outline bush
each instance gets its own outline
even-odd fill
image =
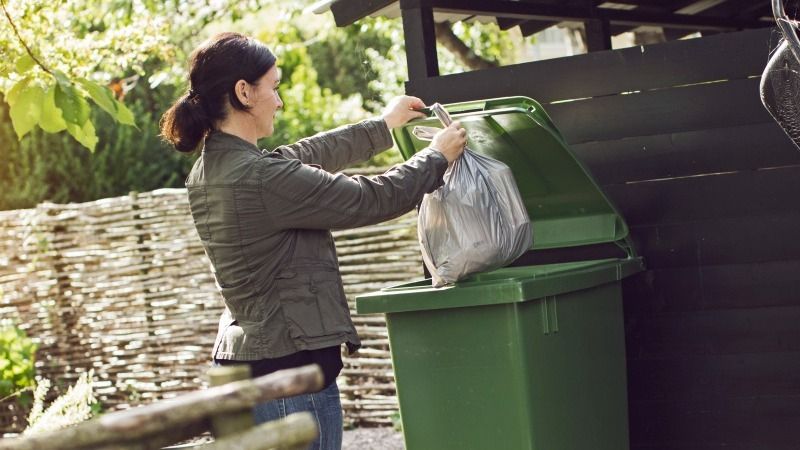
[[[4,398],[18,394],[20,403],[29,403],[31,398],[30,391],[34,385],[34,363],[37,346],[27,335],[24,331],[15,326],[5,325],[0,328],[0,398]]]

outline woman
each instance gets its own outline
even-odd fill
[[[424,114],[414,110],[425,106],[419,99],[406,96],[392,100],[380,118],[341,127],[268,152],[257,149],[257,139],[273,134],[275,113],[284,106],[277,92],[280,79],[275,57],[263,43],[236,33],[223,33],[202,44],[191,54],[190,90],[163,115],[160,132],[179,151],[192,152],[203,144],[201,154],[186,180],[192,216],[225,304],[212,354],[216,364],[248,363],[256,377],[278,370],[315,363],[323,368],[325,388],[321,392],[263,403],[255,409],[257,423],[273,420],[298,411],[311,411],[317,418],[321,435],[311,448],[334,449],[341,448],[342,412],[335,380],[342,367],[340,347],[344,343],[351,354],[361,346],[349,314],[330,229],[364,226],[393,218],[412,210],[425,194],[440,186],[446,166],[462,154],[466,131],[456,123],[438,133],[430,145],[406,162],[375,178],[353,177],[333,173],[351,164],[363,161],[392,145],[390,130]]]

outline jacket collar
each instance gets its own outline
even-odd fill
[[[248,150],[260,153],[259,147],[237,136],[217,130],[212,130],[207,136],[204,143],[203,152],[227,151],[236,150]]]

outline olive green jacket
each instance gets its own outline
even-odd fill
[[[448,163],[442,154],[432,149],[424,149],[408,161],[376,177],[347,176],[333,173],[347,166],[362,161],[391,146],[391,136],[383,120],[368,120],[357,124],[341,127],[268,152],[238,137],[221,132],[213,132],[206,138],[203,150],[186,181],[192,216],[225,304],[212,354],[217,359],[251,360],[280,357],[303,350],[317,349],[346,343],[350,353],[358,349],[360,342],[351,320],[343,288],[333,239],[329,230],[370,225],[396,217],[413,209],[425,194],[439,187]]]

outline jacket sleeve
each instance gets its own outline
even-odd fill
[[[279,156],[267,157],[262,162],[261,190],[264,207],[278,229],[335,229],[356,227],[379,223],[401,215],[413,209],[421,200],[425,193],[431,192],[442,184],[442,177],[448,165],[446,158],[436,150],[425,148],[403,164],[397,165],[382,175],[371,177],[358,176],[350,177],[343,174],[332,174],[292,159],[284,159]]]
[[[391,147],[392,143],[391,135],[385,122],[381,119],[372,119],[350,125],[346,125],[327,132],[319,133],[311,137],[303,139],[294,144],[282,146],[275,149],[276,152],[290,159],[297,159],[304,163],[318,165],[328,172],[336,172],[358,162],[366,161],[374,155]]]

